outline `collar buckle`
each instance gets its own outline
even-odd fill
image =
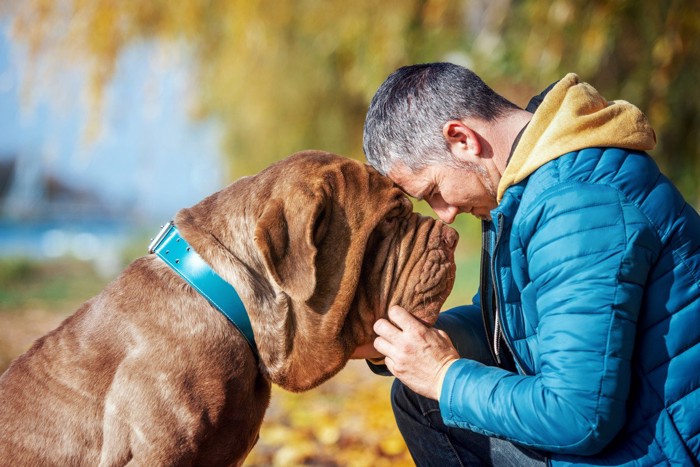
[[[155,253],[159,245],[174,226],[172,219],[166,224],[162,227],[158,234],[154,237],[148,246],[148,253],[151,254]]]

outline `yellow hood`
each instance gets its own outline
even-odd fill
[[[635,106],[625,101],[620,100],[608,102],[590,85],[581,81],[576,74],[570,73],[557,83],[547,94],[524,131],[498,186],[497,198],[499,202],[508,187],[521,181],[547,162],[567,153],[589,147],[618,147],[627,149],[647,151],[653,149],[656,143],[655,133],[644,114]]]

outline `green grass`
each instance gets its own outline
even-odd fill
[[[468,256],[456,257],[457,267],[457,271],[455,284],[451,293],[444,305],[443,309],[451,308],[459,305],[470,304],[474,295],[477,291],[479,280],[479,275],[480,255],[472,255]]]
[[[59,259],[45,262],[24,258],[7,258],[0,260],[0,311],[16,311],[36,307],[61,310],[74,307],[90,298],[99,292],[109,280],[98,276],[90,264],[73,259]]]

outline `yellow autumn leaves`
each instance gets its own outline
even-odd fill
[[[372,373],[363,361],[351,361],[338,375],[314,390],[296,395],[273,386],[272,399],[260,435],[260,439],[245,463],[246,466],[279,466],[312,465],[357,467],[406,466],[414,465],[403,440],[396,426],[389,400],[389,391],[394,378],[378,376]]]

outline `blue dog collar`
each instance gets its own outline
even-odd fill
[[[184,279],[190,285],[224,315],[244,336],[254,353],[258,354],[249,317],[244,305],[235,289],[215,272],[187,242],[179,233],[172,221],[164,226],[148,247],[148,253],[154,253],[158,256]]]

